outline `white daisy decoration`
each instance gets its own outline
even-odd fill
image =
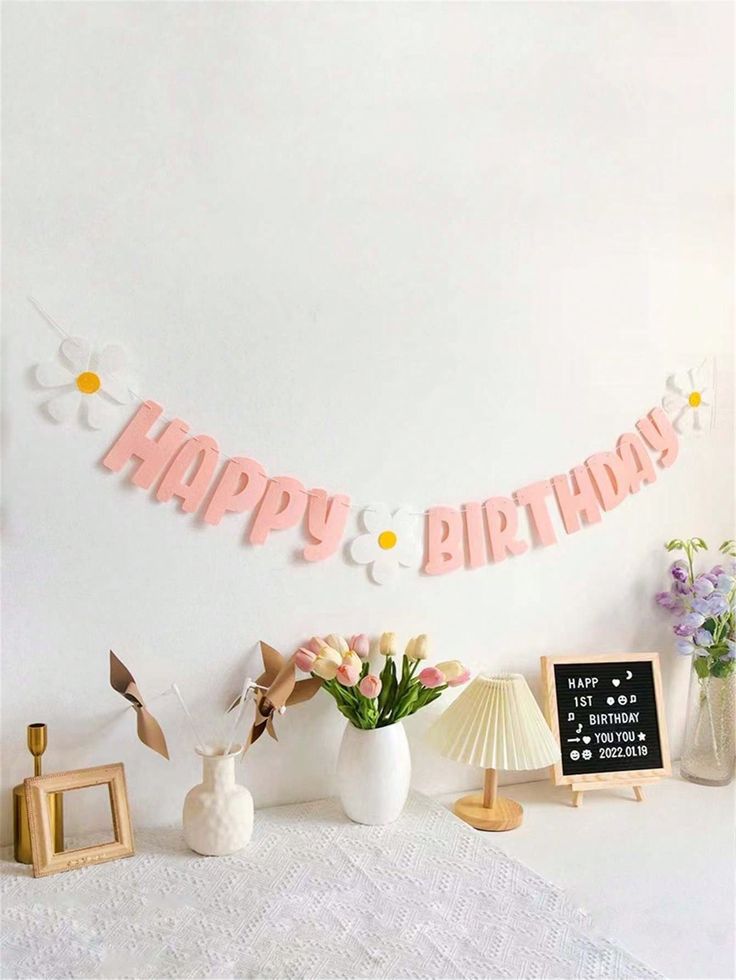
[[[668,392],[662,399],[662,407],[672,419],[675,429],[681,433],[704,430],[709,427],[712,410],[712,396],[711,373],[706,360],[700,366],[670,376],[667,381]]]
[[[43,405],[53,421],[64,422],[83,416],[90,428],[99,429],[113,413],[115,404],[121,405],[131,403],[133,396],[120,374],[126,368],[126,354],[119,345],[108,345],[99,350],[93,349],[89,342],[79,337],[67,337],[61,342],[56,360],[37,365],[35,376],[38,383],[44,387],[57,389],[57,393]]]
[[[418,536],[419,521],[417,515],[407,508],[400,508],[392,515],[388,507],[382,504],[373,504],[364,509],[361,514],[361,521],[367,533],[359,536],[352,541],[350,551],[352,559],[359,564],[370,565],[370,575],[377,584],[390,584],[396,580],[400,565],[407,567],[419,564],[422,553],[422,544]]]

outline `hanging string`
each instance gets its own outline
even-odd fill
[[[65,339],[71,337],[41,305],[33,296],[27,296],[29,302],[34,306],[37,311],[46,321],[54,329]]]

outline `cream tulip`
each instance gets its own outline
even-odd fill
[[[349,648],[347,641],[343,636],[336,634],[329,634],[324,639],[325,644],[342,655],[348,652]]]
[[[342,666],[342,658],[340,654],[330,647],[324,646],[322,650],[312,666],[312,673],[325,680],[332,680],[336,676],[338,667]]]
[[[359,673],[362,668],[362,662],[360,657],[353,651],[351,650],[342,656],[342,664],[351,666],[358,670]]]
[[[385,632],[381,634],[379,647],[380,651],[380,654],[387,657],[396,655],[397,651],[397,647],[396,634],[392,632]]]
[[[406,646],[405,653],[406,657],[410,660],[418,661],[426,659],[428,654],[429,642],[426,634],[422,634],[410,639]]]
[[[465,672],[466,669],[460,661],[454,660],[443,662],[436,664],[437,668],[444,674],[448,681],[454,680]]]
[[[459,661],[454,660],[437,664],[437,669],[443,673],[449,686],[453,687],[466,683],[470,676],[469,670]]]

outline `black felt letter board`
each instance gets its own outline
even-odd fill
[[[653,673],[651,660],[627,662],[554,663],[554,671],[563,775],[661,769],[662,759]]]

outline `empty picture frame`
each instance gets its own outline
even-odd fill
[[[107,765],[28,778],[24,782],[30,833],[34,877],[40,877],[134,855],[134,843],[127,796],[124,768],[122,763]],[[79,790],[104,784],[108,785],[114,840],[100,844],[56,852],[49,820],[48,794]]]

